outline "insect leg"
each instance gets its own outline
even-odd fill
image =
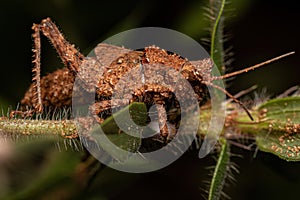
[[[32,70],[33,74],[33,76],[32,80],[34,83],[33,90],[34,88],[35,97],[34,101],[36,101],[34,105],[34,108],[36,112],[41,113],[43,109],[42,105],[41,90],[40,79],[41,81],[40,72],[40,56],[41,48],[40,35],[39,26],[36,24],[34,24],[32,28],[34,32],[32,35],[34,42],[34,47],[33,51],[34,55],[33,54],[34,60],[32,61],[34,65]]]
[[[41,55],[41,45],[40,32],[49,39],[52,44],[56,50],[64,65],[72,72],[76,75],[79,70],[79,68],[83,61],[84,57],[77,49],[64,38],[62,34],[58,29],[56,25],[54,24],[50,18],[47,18],[42,20],[40,24],[33,24],[32,28],[34,32],[33,32],[32,36],[34,41],[33,50],[34,55],[33,56],[33,63],[34,65],[32,70],[33,74],[32,99],[30,100],[34,108],[33,110],[23,112],[21,111],[12,111],[9,116],[13,116],[19,114],[23,116],[29,116],[35,113],[41,113],[43,110],[43,100],[41,92],[41,89],[46,89],[41,87],[41,79],[40,75],[41,69],[41,63],[40,59]]]
[[[76,74],[79,70],[80,65],[81,65],[84,58],[83,54],[82,54],[77,50],[73,44],[71,44],[67,41],[59,30],[57,26],[54,24],[50,18],[47,18],[42,20],[43,21],[39,24],[34,24],[33,27],[35,32],[40,31],[48,38],[56,50],[63,63],[68,69]]]
[[[161,132],[161,136],[166,137],[170,134],[168,132],[167,122],[167,118],[166,111],[163,105],[161,104],[156,104],[156,108],[158,113],[158,119],[159,127]]]

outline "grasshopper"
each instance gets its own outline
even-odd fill
[[[142,87],[134,90],[131,95],[112,104],[111,99],[116,85],[123,75],[135,68],[145,65],[152,65],[150,66],[162,65],[179,71],[184,78],[190,83],[194,90],[200,105],[204,104],[208,99],[208,93],[207,86],[213,87],[222,91],[245,110],[250,118],[253,119],[250,113],[243,103],[242,103],[226,90],[212,83],[215,80],[225,79],[254,69],[270,63],[292,54],[293,52],[282,55],[242,70],[220,76],[212,76],[211,73],[213,63],[211,59],[206,59],[195,61],[189,61],[181,56],[167,51],[158,47],[152,46],[147,47],[142,50],[130,50],[125,48],[107,44],[100,43],[95,49],[95,55],[101,59],[98,63],[91,66],[91,59],[85,56],[72,44],[67,41],[57,27],[50,18],[42,19],[41,24],[35,24],[32,26],[33,32],[32,36],[34,41],[33,78],[33,82],[29,88],[21,102],[22,105],[34,108],[28,111],[13,111],[11,115],[19,114],[26,115],[31,115],[35,112],[42,112],[44,107],[62,107],[71,106],[73,84],[77,75],[79,75],[83,82],[89,83],[96,87],[96,101],[91,107],[91,111],[99,123],[103,122],[102,113],[127,101],[132,102],[142,101],[149,107],[154,104],[158,105],[157,109],[160,132],[160,135],[164,138],[168,136],[170,132],[165,124],[168,119],[165,109],[178,108],[172,88],[171,89],[159,84],[146,84]],[[66,68],[57,70],[41,78],[40,75],[41,64],[40,59],[41,46],[40,33],[47,37],[53,45]],[[135,83],[132,83],[123,87],[132,88]],[[174,81],[171,76],[165,78],[170,82]],[[111,63],[112,57],[118,57]],[[88,67],[88,70],[84,69],[84,65]]]

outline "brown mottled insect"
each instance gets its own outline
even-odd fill
[[[211,74],[212,63],[210,59],[206,59],[197,61],[189,61],[181,57],[154,46],[147,47],[143,50],[139,51],[133,51],[124,48],[106,44],[99,44],[95,49],[95,54],[101,59],[98,64],[90,65],[91,59],[84,57],[72,44],[68,43],[50,18],[46,18],[39,24],[33,24],[34,53],[33,82],[29,88],[21,102],[22,105],[31,106],[35,110],[25,112],[15,111],[10,114],[30,114],[33,112],[42,112],[43,106],[52,107],[56,107],[71,106],[72,92],[74,82],[77,74],[85,82],[96,86],[96,98],[97,102],[92,106],[92,110],[100,123],[104,120],[98,116],[104,111],[123,103],[122,100],[112,105],[110,100],[116,85],[124,74],[134,68],[144,65],[149,64],[153,67],[160,65],[168,66],[180,72],[185,79],[191,84],[197,96],[199,102],[205,102],[207,97],[207,86],[211,86],[221,90],[241,106],[248,114],[250,118],[252,118],[245,106],[232,95],[225,90],[213,84],[212,80],[224,79],[256,68],[279,59],[290,54],[286,54],[249,68],[219,77],[212,77]],[[128,97],[130,102],[137,101],[143,101],[147,105],[158,104],[158,119],[162,136],[165,137],[169,134],[165,123],[167,119],[164,109],[171,104],[175,107],[177,107],[173,91],[159,84],[146,84],[141,88],[135,89],[132,96]],[[49,38],[66,68],[60,69],[41,78],[40,77],[40,32]],[[168,81],[173,81],[172,77],[162,77]],[[133,87],[134,83],[125,86],[128,88]],[[117,58],[112,63],[110,58]],[[79,68],[85,65],[88,69]],[[101,67],[103,74],[98,73]]]

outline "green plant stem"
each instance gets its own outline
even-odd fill
[[[211,58],[214,62],[218,68],[220,72],[224,72],[223,71],[222,67],[224,66],[224,56],[223,37],[223,28],[222,17],[225,5],[226,0],[221,0],[221,2],[217,1],[215,1],[211,2],[211,6],[212,14],[212,18],[215,19],[213,23],[213,26],[211,36],[211,43],[210,54]],[[215,6],[219,6],[219,9],[215,12],[213,12],[215,8],[213,7]]]
[[[220,199],[227,174],[227,168],[229,164],[230,158],[230,150],[229,145],[225,139],[220,139],[221,146],[221,150],[218,159],[217,164],[216,164],[211,183],[210,187],[209,192],[208,200],[216,200]]]
[[[258,107],[249,110],[255,121],[250,121],[246,113],[241,111],[235,104],[227,104],[231,111],[227,113],[226,120],[223,131],[220,135],[220,139],[227,139],[247,137],[250,135],[255,139],[260,150],[272,153],[283,159],[290,161],[300,161],[300,97],[288,97],[286,98],[274,99],[267,102]],[[8,137],[12,137],[16,136],[20,138],[33,135],[48,136],[58,136],[67,139],[77,138],[78,136],[75,122],[71,120],[39,120],[17,119],[9,119],[1,116],[0,121],[0,136]],[[132,140],[124,134],[119,134],[119,129],[112,119],[108,118],[106,122],[101,125],[103,129],[111,132],[108,136],[120,146],[122,146],[126,149],[132,149],[135,151],[139,146],[141,140],[135,141],[136,145],[132,145]],[[200,124],[197,134],[201,137],[206,135],[211,119],[211,111],[208,107],[207,109],[201,109],[200,120]],[[140,124],[146,123],[142,119],[146,119],[146,111],[143,105],[135,104],[130,106],[135,113],[141,118]],[[122,110],[118,114],[122,119]],[[230,131],[230,134],[225,134]]]
[[[1,132],[7,136],[10,135],[50,135],[55,136],[53,135],[61,136],[65,138],[75,138],[77,137],[77,133],[76,124],[71,120],[41,120],[19,119],[9,119],[5,117],[1,117],[0,120],[0,128]]]

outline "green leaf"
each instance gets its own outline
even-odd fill
[[[258,111],[260,117],[263,122],[257,130],[256,141],[259,149],[263,151],[272,153],[287,161],[300,161],[300,97],[286,97],[288,98],[276,99],[267,102],[259,107]]]
[[[280,120],[277,122],[286,123],[300,123],[300,97],[288,97],[286,98],[274,99],[267,102],[263,104],[259,107],[259,110],[262,115],[264,115],[264,120]]]
[[[262,134],[258,134],[256,138],[256,142],[258,146],[261,151],[273,153],[275,155],[287,161],[300,161],[300,137],[299,133],[295,135],[284,134],[283,132],[274,131],[270,134],[269,134],[265,131],[264,131],[260,133]]]
[[[101,147],[108,151],[113,157],[117,158],[121,156],[119,149],[131,152],[137,152],[141,144],[141,138],[140,136],[142,129],[137,126],[145,126],[147,118],[147,109],[145,104],[143,103],[134,102],[128,106],[122,109],[116,113],[105,120],[101,125],[101,131],[99,126],[94,127],[90,134],[95,139],[99,142]],[[112,144],[109,144],[109,140],[111,142],[116,146],[112,148]],[[128,116],[128,112],[130,113],[130,117]],[[123,130],[119,128],[123,126]],[[138,137],[132,136],[132,134],[137,136]],[[124,128],[126,130],[124,133]],[[135,124],[131,123],[134,122]],[[127,134],[130,133],[131,135]],[[129,120],[132,119],[132,121]]]

